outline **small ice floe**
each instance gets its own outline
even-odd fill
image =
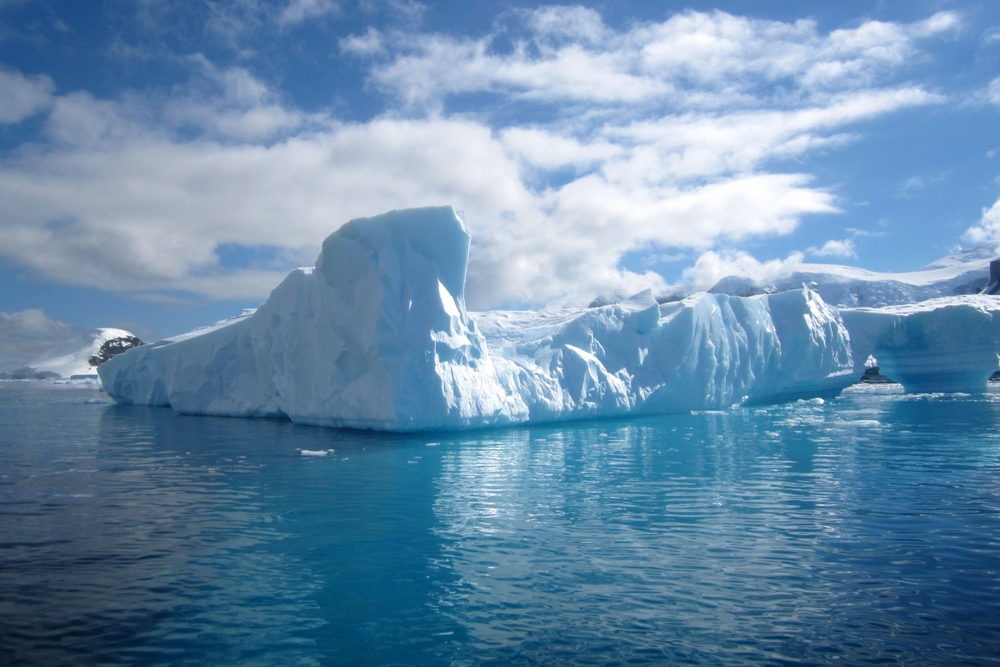
[[[431,447],[435,447],[440,445],[440,443],[438,442],[430,442],[426,443],[426,446]]]
[[[302,449],[300,453],[303,456],[319,457],[323,457],[327,456],[329,452],[326,450],[314,450]]]

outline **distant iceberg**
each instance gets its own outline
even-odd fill
[[[169,406],[181,413],[235,416],[286,417],[298,423],[385,430],[435,430],[708,409],[835,395],[861,377],[868,355],[876,355],[909,389],[982,390],[996,365],[995,353],[1000,347],[1000,300],[984,296],[961,297],[900,310],[861,308],[839,311],[810,288],[744,297],[702,293],[674,303],[659,305],[648,290],[622,302],[597,308],[467,313],[464,292],[471,235],[451,206],[403,210],[349,222],[326,239],[315,268],[293,270],[258,310],[207,329],[130,350],[98,368],[106,391],[119,403]]]

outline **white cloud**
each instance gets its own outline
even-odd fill
[[[589,44],[599,44],[614,36],[604,24],[603,20],[598,12],[592,9],[578,6],[551,6],[538,9],[528,15],[528,22],[538,35],[544,35],[551,39],[565,39],[571,41],[579,41]]]
[[[808,174],[770,168],[775,162],[858,140],[854,124],[908,107],[942,101],[918,85],[895,81],[891,74],[917,52],[916,40],[950,29],[948,14],[915,25],[869,23],[823,36],[812,22],[783,23],[692,12],[616,32],[591,9],[556,7],[520,14],[530,38],[506,53],[494,52],[491,39],[465,40],[437,35],[386,36],[374,30],[340,42],[343,53],[383,54],[371,76],[412,105],[361,123],[345,123],[323,114],[304,114],[246,68],[219,68],[202,56],[193,56],[193,80],[167,93],[132,94],[108,101],[82,91],[54,97],[46,128],[52,144],[8,155],[0,164],[0,256],[47,279],[123,291],[185,290],[216,298],[263,297],[283,274],[283,266],[227,268],[219,257],[221,245],[275,248],[290,262],[311,263],[324,237],[349,219],[403,207],[449,204],[466,211],[474,240],[468,292],[471,305],[588,303],[595,295],[666,288],[661,275],[622,269],[623,256],[650,248],[704,252],[688,276],[700,286],[727,267],[762,273],[802,260],[800,255],[762,264],[747,255],[710,252],[716,244],[754,236],[790,233],[806,215],[838,212],[838,201]],[[485,91],[501,93],[499,120],[493,120],[489,103],[476,114],[448,114],[445,99],[450,93]],[[525,123],[515,111],[523,102],[556,106],[549,122]]]
[[[506,148],[526,164],[534,167],[553,170],[568,166],[585,167],[623,155],[625,149],[619,145],[600,140],[586,145],[571,137],[562,136],[545,130],[515,127],[501,131],[501,139]]]
[[[191,90],[187,95],[177,95],[168,101],[164,110],[165,120],[174,125],[193,125],[220,138],[264,141],[302,126],[307,120],[306,115],[282,105],[278,95],[244,68],[237,67],[221,70],[216,67],[202,55],[198,54],[190,59],[198,68],[207,90]]]
[[[283,9],[278,18],[278,24],[284,27],[293,25],[340,11],[338,3],[331,0],[291,0],[287,6]]]
[[[324,120],[287,107],[276,93],[245,69],[238,67],[220,70],[200,54],[188,58],[196,71],[191,83],[174,91],[170,97],[127,95],[118,100],[99,100],[86,91],[55,97],[46,130],[54,140],[62,144],[91,147],[103,144],[119,146],[136,138],[165,137],[194,130],[202,137],[221,141],[266,142]]]
[[[399,18],[412,23],[418,22],[423,16],[428,7],[422,3],[415,0],[360,0],[359,5],[360,8],[370,14],[377,14],[387,10],[387,13],[392,14]]]
[[[339,46],[342,53],[360,56],[369,56],[381,53],[385,51],[382,41],[382,36],[380,32],[374,28],[370,27],[363,35],[352,35],[339,40]]]
[[[860,121],[903,108],[940,102],[942,98],[913,87],[897,89],[863,91],[829,100],[826,105],[787,110],[736,111],[728,114],[702,114],[690,113],[641,121],[622,127],[606,126],[602,132],[609,137],[619,137],[633,143],[655,147],[662,155],[658,168],[678,178],[692,178],[751,170],[767,159],[796,157],[809,151],[845,142],[852,137],[842,134],[824,135],[830,131]]]
[[[855,243],[852,239],[845,239],[843,240],[829,240],[821,247],[810,247],[806,252],[817,257],[857,258]]]
[[[958,16],[944,12],[924,21],[910,25],[869,21],[857,27],[820,35],[812,21],[787,23],[738,17],[723,13],[682,12],[661,23],[641,24],[619,34],[606,27],[594,10],[562,7],[540,9],[527,15],[528,39],[516,42],[511,53],[499,52],[493,48],[494,35],[475,40],[428,34],[412,41],[407,53],[374,71],[374,80],[410,104],[437,107],[447,94],[487,91],[550,102],[573,101],[602,105],[627,103],[666,104],[673,107],[716,108],[755,104],[772,97],[806,99],[834,92],[866,88],[916,54],[916,42],[954,28]]]
[[[723,252],[709,251],[700,256],[693,266],[683,271],[683,284],[687,287],[700,291],[708,290],[723,278],[731,276],[744,276],[763,283],[770,282],[781,276],[792,273],[801,267],[804,259],[802,253],[792,253],[786,258],[761,262],[747,253],[740,251],[731,251]]]
[[[989,85],[981,92],[980,96],[983,100],[996,105],[1000,105],[1000,76],[991,81]]]
[[[470,275],[470,301],[478,307],[508,301],[542,302],[587,300],[610,287],[623,291],[663,281],[653,274],[639,276],[615,268],[623,253],[645,243],[706,247],[716,238],[791,231],[802,213],[833,211],[830,194],[810,188],[805,176],[759,174],[681,190],[675,185],[631,182],[624,173],[611,176],[593,173],[558,189],[535,193],[525,187],[519,163],[490,129],[472,121],[382,119],[363,125],[333,125],[325,131],[268,145],[228,145],[207,141],[181,143],[153,134],[93,145],[74,145],[9,161],[0,171],[1,225],[6,242],[0,254],[51,279],[111,289],[190,289],[218,297],[235,297],[233,283],[224,281],[215,251],[220,243],[273,246],[314,253],[323,237],[348,219],[398,207],[451,203],[466,210],[477,241]],[[259,281],[252,288],[266,294]]]
[[[42,353],[79,335],[83,330],[71,326],[65,323],[48,318],[41,309],[30,309],[13,313],[0,312],[0,370],[9,370],[20,366]]]
[[[47,109],[52,104],[52,98],[55,87],[51,79],[47,76],[26,77],[18,72],[14,72],[0,68],[0,124],[11,124],[16,123]]]
[[[978,243],[988,241],[1000,241],[1000,198],[988,209],[984,208],[979,223],[966,231],[964,238],[973,243]]]

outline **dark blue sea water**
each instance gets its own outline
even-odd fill
[[[391,436],[297,426],[286,422],[176,416],[170,410],[114,406],[96,388],[0,382],[0,665],[619,665],[1000,664],[1000,394],[918,396],[871,390],[829,401],[643,419],[439,435]],[[330,450],[326,456],[304,456],[300,450]]]

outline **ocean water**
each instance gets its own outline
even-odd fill
[[[651,665],[999,664],[1000,653],[1000,395],[904,395],[890,388],[860,388],[835,400],[651,418],[556,425],[457,434],[385,435],[298,426],[287,422],[178,416],[168,409],[115,406],[94,387],[0,382],[0,665]]]

